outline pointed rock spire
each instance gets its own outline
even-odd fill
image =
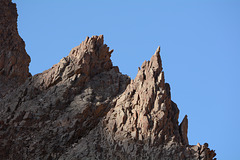
[[[162,64],[160,54],[160,46],[158,46],[157,50],[156,50],[154,55],[152,56],[150,61],[151,65],[152,68],[157,69],[155,68],[160,68],[161,71],[162,69]]]
[[[155,53],[152,57],[150,61],[145,61],[139,71],[135,79],[130,83],[125,91],[116,102],[116,105],[113,111],[107,115],[107,121],[109,125],[109,129],[114,136],[116,140],[125,139],[132,140],[130,139],[135,139],[139,141],[149,141],[153,144],[159,144],[168,142],[170,137],[175,136],[177,140],[180,138],[178,134],[174,135],[174,132],[178,133],[178,124],[177,120],[179,112],[175,104],[171,102],[171,98],[168,93],[169,92],[169,87],[165,87],[164,73],[162,71],[162,65],[160,55],[160,47],[158,47]],[[114,129],[110,129],[115,123],[117,127]],[[127,137],[124,136],[124,133],[127,133]],[[169,115],[173,116],[169,120]]]
[[[142,81],[148,79],[153,79],[149,81],[155,80],[154,81],[156,82],[158,77],[162,71],[162,64],[160,54],[160,47],[158,47],[156,51],[152,57],[151,57],[150,61],[144,61],[141,67],[138,71],[138,73],[134,81],[136,82],[137,81]]]
[[[186,114],[183,120],[180,125],[180,134],[182,139],[182,143],[185,145],[188,145],[189,144],[187,135],[188,131],[188,119]]]

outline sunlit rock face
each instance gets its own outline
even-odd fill
[[[130,82],[123,93],[118,96],[113,100],[114,105],[102,119],[94,129],[90,131],[88,135],[78,140],[65,154],[61,155],[60,159],[95,159],[171,159],[175,160],[186,159],[204,159],[209,160],[214,158],[215,152],[209,149],[207,143],[203,145],[198,144],[197,146],[189,145],[187,136],[188,126],[188,120],[186,115],[181,124],[178,123],[179,110],[176,105],[171,99],[170,86],[165,82],[160,55],[160,47],[158,47],[155,53],[152,57],[150,61],[145,61],[139,69],[138,73],[135,79]]]
[[[165,82],[159,46],[150,60],[143,63],[135,79],[131,80],[127,75],[123,75],[116,66],[113,66],[110,58],[113,51],[105,44],[103,36],[87,37],[81,44],[70,51],[69,55],[63,58],[51,68],[39,74],[31,76],[28,70],[30,59],[25,50],[25,45],[17,32],[17,17],[16,6],[9,0],[0,0],[0,35],[0,59],[0,130],[0,159],[63,159],[77,160],[82,159],[157,159],[164,160],[169,159],[176,160],[195,159],[210,160],[214,158],[215,152],[209,149],[207,142],[203,145],[189,145],[187,134],[188,130],[188,120],[186,115],[180,125],[178,121],[179,110],[176,104],[171,100],[170,85]]]

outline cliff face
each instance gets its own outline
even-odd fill
[[[25,44],[24,42],[19,35],[17,29],[17,16],[16,5],[11,2],[11,0],[1,0],[0,3],[0,98],[4,95],[9,91],[23,83],[30,75],[28,67],[30,62],[30,58],[27,54],[25,50]]]
[[[215,155],[214,151],[210,150],[207,143],[203,145],[189,145],[187,134],[188,130],[188,120],[186,115],[179,126],[178,119],[179,111],[176,104],[171,100],[170,85],[165,82],[160,55],[160,47],[156,51],[150,61],[145,61],[139,69],[136,79],[132,80],[127,76],[120,73],[118,67],[113,66],[110,58],[112,53],[104,42],[102,36],[87,37],[80,45],[72,49],[68,56],[62,59],[50,69],[34,76],[30,75],[28,71],[29,57],[25,51],[25,45],[17,32],[17,15],[15,5],[7,0],[0,0],[0,32],[1,36],[0,61],[0,134],[0,159],[124,159],[197,159],[212,160]]]

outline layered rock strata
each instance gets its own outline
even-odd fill
[[[214,151],[209,149],[207,142],[203,145],[189,145],[187,134],[188,130],[188,120],[186,115],[180,125],[178,122],[179,110],[177,106],[171,99],[170,85],[165,82],[160,55],[160,48],[158,48],[150,60],[143,63],[135,79],[131,80],[127,75],[123,75],[116,66],[113,66],[110,58],[113,51],[104,43],[103,36],[88,37],[78,46],[72,49],[68,56],[62,59],[50,69],[34,76],[30,75],[28,71],[29,57],[25,51],[25,44],[17,33],[16,22],[17,15],[15,5],[8,0],[0,0],[0,34],[3,35],[0,46],[0,90],[0,159],[7,159],[11,160],[20,159],[69,159],[73,160],[84,159],[164,159],[184,160],[182,159],[211,160],[216,155]]]

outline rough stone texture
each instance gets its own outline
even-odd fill
[[[0,155],[6,159],[14,159],[18,158],[27,159],[38,159],[58,158],[65,150],[79,139],[84,136],[97,125],[101,118],[115,105],[114,98],[123,92],[127,85],[130,81],[129,77],[120,73],[117,67],[113,67],[110,59],[111,53],[107,45],[103,44],[103,36],[93,36],[92,38],[88,38],[77,47],[72,50],[68,56],[64,58],[50,69],[44,72],[30,78],[21,86],[0,100],[1,124],[0,142],[2,142],[2,146]]]
[[[104,159],[155,159],[166,160],[170,159],[174,160],[191,159],[202,159],[211,160],[215,155],[214,151],[210,150],[207,144],[192,146],[188,144],[187,132],[188,122],[186,115],[181,125],[178,125],[178,119],[179,111],[176,104],[171,99],[170,88],[169,84],[165,83],[161,60],[159,55],[160,49],[159,47],[149,62],[145,61],[134,80],[132,80],[123,93],[115,99],[115,106],[103,117],[98,125],[87,135],[78,140],[72,147],[68,148],[68,151],[61,156],[60,159]]]
[[[30,62],[30,58],[27,54],[25,50],[25,44],[23,40],[21,38],[18,33],[17,26],[17,16],[16,5],[9,0],[0,0],[0,97],[2,97],[7,92],[23,83],[30,75],[28,67]]]
[[[6,86],[7,92],[1,90],[0,105],[0,159],[8,159],[12,160],[19,159],[44,159],[48,160],[55,159],[69,159],[73,160],[86,159],[154,159],[167,160],[172,159],[176,160],[191,159],[211,160],[216,155],[214,151],[209,149],[207,142],[203,145],[189,145],[187,136],[188,128],[188,120],[186,115],[182,122],[179,126],[178,119],[179,111],[176,104],[171,99],[170,86],[165,82],[160,55],[160,48],[157,49],[150,61],[145,61],[139,69],[136,79],[132,80],[127,76],[120,73],[118,67],[114,67],[110,59],[112,51],[103,41],[103,35],[88,37],[78,46],[72,49],[69,55],[60,60],[61,61],[48,70],[34,76],[29,76],[28,68],[20,75],[11,73],[9,74],[1,74],[0,78],[10,83],[15,79],[18,83],[18,87]],[[4,13],[13,8],[12,12],[16,13],[15,5],[6,0],[0,0],[1,5],[0,8],[4,6]],[[2,68],[3,72],[13,64],[4,62],[11,62],[11,56],[0,60],[5,63]],[[28,64],[30,59],[26,58],[22,64]],[[2,40],[0,45],[6,47],[12,43],[2,45]],[[18,47],[24,49],[24,42]],[[13,32],[17,35],[8,36],[18,36],[17,32]],[[8,53],[1,50],[0,53]],[[13,52],[20,54],[24,52]]]

